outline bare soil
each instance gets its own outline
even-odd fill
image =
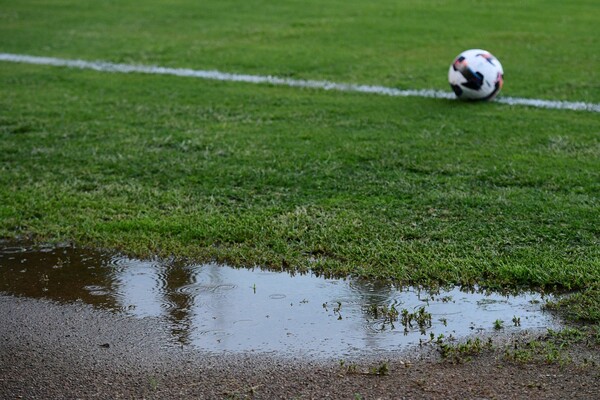
[[[59,304],[46,301],[0,295],[0,399],[7,399],[225,399],[229,398],[280,399],[504,399],[522,398],[543,399],[600,399],[600,369],[597,363],[570,362],[565,364],[525,363],[506,361],[501,350],[485,352],[468,361],[454,364],[441,360],[432,352],[390,354],[385,360],[367,359],[348,361],[341,367],[339,360],[321,361],[299,358],[289,358],[284,354],[274,357],[251,352],[244,354],[208,354],[172,343],[170,333],[160,331],[159,325],[150,319],[135,319],[96,309],[84,304]],[[576,359],[597,359],[596,350],[588,348],[572,349],[581,353]],[[376,375],[374,369],[388,367],[385,375]]]

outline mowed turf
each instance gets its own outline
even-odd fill
[[[393,279],[406,284],[461,284],[511,288],[580,289],[597,287],[600,275],[600,115],[592,113],[414,98],[403,98],[134,74],[116,74],[0,62],[0,237],[31,237],[41,241],[73,240],[79,244],[120,249],[140,256],[159,255],[223,261],[238,266],[258,266]],[[383,1],[372,4],[362,1],[178,1],[174,2],[92,1],[0,2],[0,52],[204,69],[416,88],[446,89],[447,66],[461,50],[478,46],[491,51],[504,63],[507,84],[502,94],[535,98],[600,102],[596,2],[504,2],[501,7],[490,1]]]
[[[130,63],[158,64],[163,66],[222,70],[228,72],[248,73],[382,85],[413,89],[447,89],[447,70],[454,57],[468,48],[485,48],[499,58],[505,67],[506,79],[505,95],[556,100],[600,102],[600,44],[598,30],[600,7],[597,0],[562,1],[558,0],[508,0],[501,3],[491,0],[379,0],[375,2],[360,0],[170,0],[147,0],[142,3],[134,0],[0,0],[0,52]]]

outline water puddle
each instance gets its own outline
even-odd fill
[[[66,302],[82,301],[95,306],[141,318],[154,318],[168,330],[177,343],[215,352],[252,352],[342,358],[404,349],[430,339],[431,335],[460,338],[472,334],[493,332],[498,321],[502,321],[503,331],[551,328],[559,328],[559,322],[550,314],[541,310],[544,300],[540,294],[530,293],[514,296],[461,291],[457,288],[433,294],[412,288],[401,289],[387,283],[357,279],[326,279],[309,274],[299,275],[261,270],[237,269],[217,264],[189,265],[174,262],[137,260],[114,254],[70,247],[16,246],[8,247],[0,242],[0,291],[8,294]]]

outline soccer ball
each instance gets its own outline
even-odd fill
[[[503,86],[503,69],[501,64],[492,54],[487,51],[479,49],[471,49],[460,53],[451,64],[448,75],[449,82],[454,92],[459,99],[472,100],[481,100],[486,101],[491,100],[496,96]]]

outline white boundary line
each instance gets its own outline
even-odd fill
[[[226,73],[218,71],[186,69],[123,64],[100,61],[89,61],[4,53],[0,53],[0,61],[96,70],[95,71],[118,73],[139,73],[180,76],[223,81],[242,82],[258,84],[269,84],[283,86],[366,93],[399,97],[417,97],[451,99],[455,98],[454,93],[434,90],[402,90],[388,87],[310,80],[301,80],[267,76]],[[557,101],[508,97],[499,97],[495,101],[503,104],[553,109],[559,109],[583,111],[600,112],[600,104],[580,102]]]

